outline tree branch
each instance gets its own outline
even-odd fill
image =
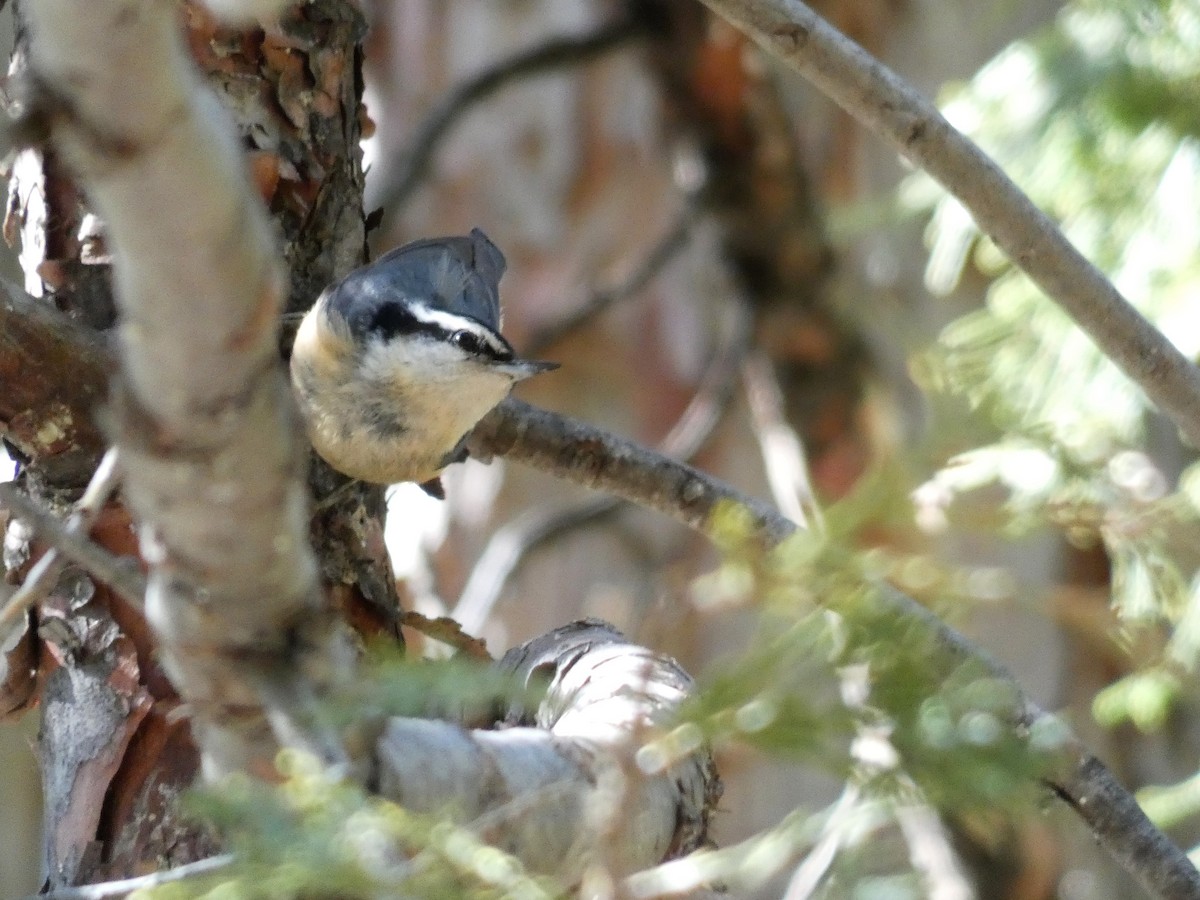
[[[217,873],[229,868],[235,861],[232,855],[225,854],[199,860],[167,870],[127,879],[96,884],[56,889],[25,900],[107,900],[111,898],[122,897],[139,890],[148,890],[162,885],[176,883]]]
[[[657,724],[668,721],[692,688],[692,680],[672,660],[630,643],[606,623],[589,620],[572,623],[508,652],[499,667],[527,685],[549,678],[546,696],[535,711],[511,710],[507,723],[522,726],[493,731],[466,731],[456,724],[417,719],[390,719],[379,742],[379,793],[415,811],[440,811],[452,803],[460,821],[488,820],[483,839],[497,841],[535,870],[576,885],[590,865],[602,864],[617,876],[690,852],[703,842],[722,787],[706,747],[673,758],[635,763],[633,754]],[[529,796],[542,797],[542,802],[524,803]]]
[[[16,286],[0,278],[0,374],[4,387],[0,392],[0,435],[21,455],[35,463],[53,484],[83,484],[106,447],[106,440],[94,418],[95,408],[102,399],[112,356],[104,338],[68,319],[49,303],[33,299]]]
[[[689,199],[688,203],[657,243],[650,250],[623,282],[609,289],[593,289],[585,300],[574,309],[568,312],[558,321],[539,328],[531,337],[524,349],[524,355],[536,358],[550,346],[572,332],[587,325],[611,307],[639,294],[687,244],[696,221],[698,211],[695,202]]]
[[[702,0],[710,9],[734,23],[769,53],[783,61],[935,179],[964,204],[985,234],[1090,336],[1100,349],[1170,418],[1193,446],[1200,447],[1200,371],[1127,301],[1111,282],[1069,242],[1058,228],[977,145],[952,127],[931,102],[798,0]]]
[[[509,398],[479,422],[468,443],[471,455],[484,461],[499,455],[524,463],[564,479],[598,490],[664,513],[691,528],[705,533],[716,505],[726,501],[743,506],[750,514],[755,528],[771,544],[777,543],[794,531],[796,526],[767,503],[748,497],[714,477],[596,427]]]
[[[598,522],[621,508],[622,500],[614,496],[590,499],[561,510],[524,516],[496,531],[479,557],[451,615],[466,632],[475,633],[481,629],[512,576],[532,551],[568,531]],[[751,331],[748,309],[739,301],[730,305],[713,357],[687,407],[660,445],[660,453],[688,462],[699,452],[717,425],[732,396],[738,368],[746,354]]]
[[[115,439],[125,465],[125,496],[140,521],[142,554],[151,565],[145,610],[158,635],[163,661],[192,712],[192,723],[208,775],[240,769],[270,772],[279,741],[272,726],[293,718],[265,698],[320,690],[320,680],[345,675],[348,657],[319,591],[308,539],[306,461],[277,352],[276,330],[284,283],[270,224],[248,176],[234,130],[214,96],[202,84],[182,44],[176,7],[146,0],[95,0],[84,17],[74,0],[39,0],[24,7],[30,25],[31,116],[42,120],[104,220],[121,311],[119,347],[122,369],[112,402]]]
[[[713,510],[721,502],[744,507],[765,544],[774,546],[796,531],[797,526],[769,506],[698,470],[583,423],[509,399],[479,424],[471,439],[472,454],[502,455],[572,482],[609,492],[663,513],[689,527],[709,534]],[[1192,898],[1200,896],[1200,875],[1185,854],[1155,827],[1108,769],[1072,735],[1063,749],[1057,769],[1046,784],[1076,812],[1108,854],[1156,896],[1164,898]],[[924,607],[886,583],[876,585],[881,603],[906,624],[913,622],[936,639],[938,669],[948,675],[969,660],[984,667],[990,675],[1008,683],[1019,698],[1020,720],[1012,725],[1024,731],[1041,722],[1065,729],[1026,696],[1010,673]]]
[[[136,605],[142,603],[144,584],[139,582],[135,587],[125,572],[114,565],[112,558],[87,540],[86,534],[120,481],[116,450],[110,449],[102,460],[86,490],[67,522],[62,524],[39,508],[10,484],[0,484],[0,502],[43,534],[44,539],[52,545],[28,573],[20,589],[15,592],[0,609],[0,644],[7,631],[12,628],[51,591],[65,563],[64,557],[72,559]]]

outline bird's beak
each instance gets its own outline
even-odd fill
[[[503,370],[517,381],[526,379],[533,376],[558,369],[561,365],[556,362],[537,361],[516,359],[502,364]]]

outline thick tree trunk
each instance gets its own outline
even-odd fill
[[[0,707],[8,711],[31,701],[36,680],[44,679],[39,749],[45,780],[47,879],[50,887],[121,877],[192,860],[214,851],[212,839],[178,817],[176,798],[195,779],[199,758],[178,697],[159,666],[156,644],[141,611],[70,567],[8,653],[0,686]],[[200,6],[184,6],[190,48],[209,85],[232,111],[257,187],[275,219],[288,267],[287,309],[305,309],[324,286],[363,261],[365,248],[359,139],[363,125],[360,41],[366,25],[353,3],[318,0],[293,9],[271,30],[223,28]],[[6,375],[0,415],[9,446],[21,461],[23,486],[52,507],[73,496],[85,483],[104,443],[96,418],[110,368],[110,349],[101,335],[54,344],[55,327],[38,328],[39,306],[54,305],[87,330],[109,328],[114,320],[103,223],[88,212],[80,191],[53,150],[24,149],[13,171],[6,236],[19,236],[26,288],[36,301],[11,290],[0,307],[0,370]],[[347,617],[368,631],[397,634],[397,600],[382,542],[382,491],[360,486],[341,492],[312,525],[324,575]],[[118,555],[137,554],[129,517],[119,502],[104,510],[91,536]],[[12,580],[19,580],[39,551],[26,528],[11,525],[5,552]],[[345,481],[325,468],[312,475],[319,495],[331,492]],[[27,65],[28,33],[22,30],[13,66],[18,85]],[[28,119],[43,115],[44,101],[32,87],[25,93]],[[92,356],[78,357],[79,346],[95,346]]]
[[[597,872],[607,879],[689,852],[704,842],[721,786],[704,747],[665,756],[653,770],[631,765],[636,741],[674,714],[692,682],[672,661],[627,643],[607,625],[588,622],[558,630],[514,660],[511,669],[527,682],[557,670],[548,698],[530,717],[537,729],[493,732],[365,714],[342,734],[326,723],[315,705],[357,672],[346,621],[369,633],[397,634],[397,606],[379,529],[379,493],[318,467],[311,482],[322,510],[312,530],[333,604],[317,588],[307,532],[308,496],[299,476],[302,448],[276,354],[276,313],[309,304],[318,287],[342,274],[362,253],[357,56],[361,22],[349,6],[326,1],[303,5],[267,31],[231,32],[197,9],[186,8],[191,49],[225,106],[237,112],[242,149],[232,144],[226,119],[187,63],[169,7],[96,2],[96,34],[77,18],[75,0],[42,0],[29,10],[33,40],[26,128],[44,127],[105,220],[89,217],[90,266],[102,265],[111,241],[120,320],[114,342],[121,375],[112,381],[105,425],[120,467],[122,497],[137,520],[137,538],[123,504],[102,505],[110,474],[96,474],[67,527],[41,511],[57,499],[38,487],[36,453],[28,453],[23,492],[4,487],[4,504],[16,512],[5,547],[24,596],[45,581],[49,596],[37,596],[5,666],[28,677],[9,691],[12,707],[27,703],[35,672],[23,654],[42,653],[48,884],[51,888],[183,864],[216,850],[213,838],[178,820],[177,796],[201,771],[209,778],[240,770],[273,781],[280,746],[312,751],[340,777],[355,778],[413,809],[435,812],[463,804],[506,821],[500,841],[533,868],[573,885]],[[54,584],[27,527],[67,554],[94,517],[91,537],[119,557],[143,554],[148,572],[125,575],[107,559],[85,573],[68,566]],[[267,223],[253,187],[280,222],[290,274],[286,305]],[[524,794],[541,782],[571,801],[531,803]],[[97,383],[114,348],[97,346]],[[634,809],[612,806],[616,782]],[[486,759],[511,777],[502,792]],[[541,839],[550,828],[563,842],[550,851]],[[89,347],[86,336],[63,330],[60,338]],[[130,79],[145,89],[126,99]],[[514,805],[527,810],[508,824]]]

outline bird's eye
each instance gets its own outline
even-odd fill
[[[484,349],[483,343],[476,335],[466,331],[460,330],[452,334],[450,340],[453,345],[470,354],[481,354]]]

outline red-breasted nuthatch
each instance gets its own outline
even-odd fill
[[[477,422],[507,395],[515,382],[554,368],[558,364],[520,360],[500,332],[499,282],[506,266],[502,253],[478,228],[468,236],[422,240],[397,248],[325,290],[299,325],[291,360],[291,381],[314,448],[334,469],[355,478],[380,484],[433,481],[443,467],[466,458],[464,439]]]

